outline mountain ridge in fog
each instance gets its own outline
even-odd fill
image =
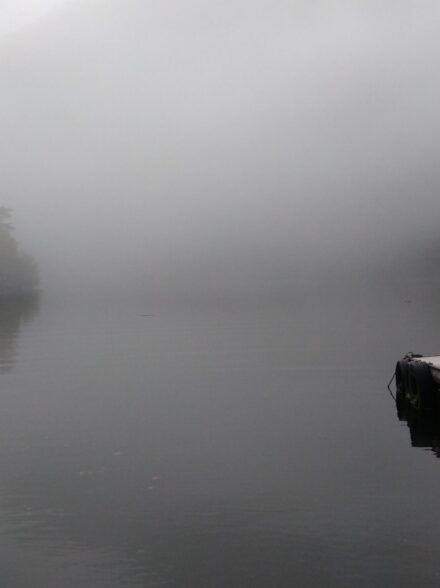
[[[438,174],[435,159],[439,132],[435,110],[440,91],[430,72],[439,59],[433,17],[440,11],[431,1],[415,13],[408,1],[396,10],[334,2],[332,11],[317,2],[313,11],[304,3],[236,2],[213,7],[206,2],[173,3],[98,1],[68,3],[23,32],[2,41],[0,53],[0,80],[3,99],[0,115],[5,131],[0,139],[1,169],[8,202],[17,209],[28,243],[41,261],[49,284],[97,283],[112,289],[120,282],[132,282],[141,287],[179,291],[228,290],[240,292],[292,288],[312,273],[355,270],[367,272],[385,262],[394,265],[411,252],[421,233],[434,234],[440,205],[437,198]]]

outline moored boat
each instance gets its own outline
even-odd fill
[[[432,410],[438,405],[438,397],[440,393],[440,356],[425,356],[408,352],[402,359],[397,362],[395,371],[397,400],[404,399],[410,403],[412,407],[418,410]]]

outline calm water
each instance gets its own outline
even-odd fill
[[[391,297],[345,296],[322,304],[312,299],[281,308],[181,310],[144,305],[64,304],[44,300],[0,307],[0,584],[6,588],[221,587],[438,587],[440,580],[440,463],[433,450],[412,447],[409,427],[397,419],[395,407],[385,388],[397,358],[405,352],[440,353],[440,307],[434,296],[410,301]]]

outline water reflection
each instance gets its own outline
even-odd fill
[[[12,370],[16,362],[18,337],[22,326],[33,318],[38,311],[39,305],[39,297],[37,293],[30,295],[4,299],[0,300],[0,373],[6,373]]]
[[[409,401],[405,394],[398,392],[396,396],[396,403],[397,415],[400,421],[406,422],[410,431],[411,444],[413,447],[430,448],[436,456],[440,458],[440,414],[438,410],[432,411],[420,411],[415,409]]]

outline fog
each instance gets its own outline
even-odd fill
[[[3,0],[0,4],[0,35],[6,35],[17,32],[22,28],[28,26],[41,16],[43,16],[53,8],[53,6],[66,0]]]
[[[0,16],[13,15],[0,29],[0,586],[11,588],[133,588],[158,586],[204,588],[379,587],[438,588],[440,524],[433,515],[438,509],[439,424],[434,425],[435,386],[427,364],[439,352],[440,282],[439,196],[440,2],[431,0],[96,0],[8,0],[0,5]],[[396,361],[411,349],[426,359],[398,371],[409,384],[404,411],[391,399]]]
[[[437,30],[439,2],[396,2],[235,0],[216,4],[208,1],[78,0],[57,6],[49,15],[0,40],[0,167],[3,204],[14,208],[19,238],[40,262],[43,287],[48,290],[135,288],[146,292],[225,293],[285,292],[319,272],[368,271],[401,265],[407,256],[434,246],[440,203],[437,192],[440,176],[437,160],[440,133],[438,116],[440,43]]]

